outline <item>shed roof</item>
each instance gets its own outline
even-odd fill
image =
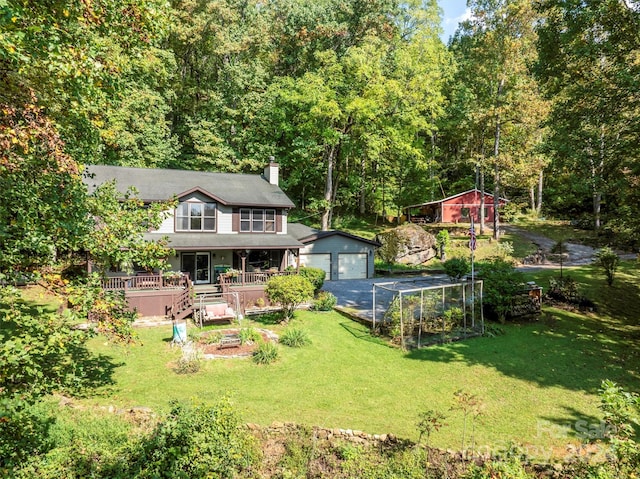
[[[91,193],[101,184],[114,179],[119,190],[123,193],[131,186],[135,187],[141,200],[148,202],[165,201],[175,196],[179,197],[197,190],[225,205],[293,208],[294,204],[278,186],[270,183],[260,175],[165,169],[136,168],[100,165],[86,165],[83,180]]]
[[[476,192],[482,194],[481,190],[474,188],[442,199],[408,206],[404,207],[404,209],[413,208],[431,205],[439,204],[461,196],[463,196],[469,193]],[[485,191],[484,194],[486,196],[494,197],[494,195]],[[499,199],[502,201],[506,202],[510,201],[508,199],[501,197]]]

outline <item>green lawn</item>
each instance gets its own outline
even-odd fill
[[[291,421],[304,424],[357,429],[372,433],[392,433],[417,440],[415,425],[419,411],[438,409],[446,414],[448,426],[433,436],[434,445],[459,448],[462,435],[462,414],[451,409],[455,390],[462,389],[481,398],[485,407],[476,431],[476,444],[495,447],[512,441],[541,448],[529,450],[539,456],[554,448],[561,455],[567,442],[577,441],[572,432],[577,421],[592,425],[600,421],[597,392],[602,379],[609,378],[632,390],[640,390],[636,341],[640,332],[638,325],[638,276],[635,264],[626,264],[619,276],[620,283],[609,292],[603,287],[604,281],[590,268],[575,269],[571,272],[584,283],[585,290],[604,298],[619,294],[637,304],[625,315],[612,316],[618,306],[601,307],[602,314],[589,316],[553,309],[540,322],[505,326],[506,334],[407,352],[390,347],[369,335],[366,328],[337,313],[299,312],[295,321],[309,331],[313,344],[300,350],[280,346],[281,357],[277,364],[258,366],[248,359],[209,360],[195,375],[176,375],[169,366],[179,355],[179,349],[170,347],[171,327],[162,327],[139,330],[143,345],[126,350],[112,347],[97,339],[91,344],[95,351],[109,356],[116,366],[112,385],[103,396],[86,401],[102,405],[166,407],[171,399],[185,400],[196,397],[212,401],[222,395],[230,395],[246,421],[267,424],[273,421]],[[539,273],[538,279],[543,286],[551,272]]]

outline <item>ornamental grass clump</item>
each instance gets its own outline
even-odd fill
[[[280,338],[280,343],[285,345],[291,347],[299,348],[310,344],[311,340],[307,331],[300,328],[294,327],[288,327],[283,333]]]
[[[253,361],[257,364],[269,364],[275,361],[279,358],[279,353],[276,345],[270,342],[265,342],[260,344],[254,352],[252,357]]]

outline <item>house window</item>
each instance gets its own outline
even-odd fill
[[[176,209],[176,231],[216,231],[216,203],[191,202],[181,202]]]
[[[468,208],[461,208],[461,217],[466,218],[468,218],[469,217],[470,209]]]
[[[490,208],[486,207],[484,209],[484,217],[487,218],[489,217],[489,209]]]
[[[250,209],[240,209],[240,232],[276,232],[276,214],[274,209]]]

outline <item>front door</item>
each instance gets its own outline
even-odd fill
[[[188,272],[194,283],[199,284],[210,283],[210,257],[209,253],[197,252],[199,253],[182,253],[181,258],[181,271]]]

